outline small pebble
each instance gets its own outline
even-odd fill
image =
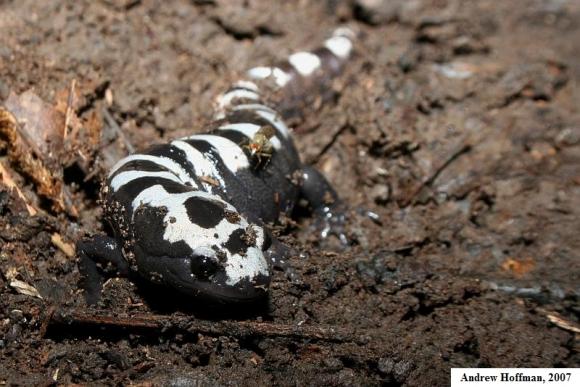
[[[371,196],[372,198],[377,204],[382,205],[387,203],[390,197],[390,190],[388,185],[384,184],[377,184],[372,188],[371,192]]]

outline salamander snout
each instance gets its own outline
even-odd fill
[[[181,258],[168,256],[153,256],[141,253],[138,266],[141,275],[153,281],[173,288],[183,294],[190,296],[224,303],[250,301],[262,298],[266,295],[270,280],[270,271],[264,254],[257,249],[253,251],[249,248],[246,256],[236,255],[232,256],[222,262],[214,255],[202,255],[196,254]]]

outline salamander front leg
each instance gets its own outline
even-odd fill
[[[298,255],[294,249],[280,242],[274,237],[270,236],[271,240],[271,245],[264,253],[265,256],[271,267],[284,271],[286,278],[293,282],[297,282],[299,280],[299,276],[290,264],[290,257]]]
[[[99,235],[92,238],[84,239],[78,242],[76,246],[77,253],[80,259],[79,264],[79,269],[82,277],[80,286],[84,289],[86,302],[90,305],[95,304],[100,299],[103,281],[103,271],[107,271],[112,265],[119,275],[128,276],[129,268],[127,262],[124,258],[120,249],[115,239],[103,235]]]
[[[301,192],[302,198],[306,200],[309,206],[317,217],[316,227],[320,232],[321,238],[325,238],[330,235],[334,235],[338,237],[341,243],[345,246],[349,244],[345,229],[346,217],[346,206],[339,198],[337,194],[321,173],[311,166],[305,166],[302,171],[302,183]]]

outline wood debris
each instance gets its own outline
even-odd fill
[[[6,186],[11,190],[15,192],[19,199],[21,199],[25,206],[30,216],[35,216],[39,211],[33,206],[29,202],[18,186],[17,186],[7,168],[0,162],[0,182]]]
[[[54,233],[51,237],[51,242],[68,257],[74,257],[75,255],[75,249],[73,245],[69,243],[63,241],[62,237],[59,233]]]
[[[50,200],[53,211],[64,212],[73,217],[78,216],[78,211],[72,202],[71,194],[63,182],[64,169],[76,163],[86,172],[90,169],[100,142],[101,123],[100,118],[93,114],[81,119],[77,114],[77,109],[81,106],[82,97],[74,79],[69,87],[57,94],[54,105],[44,101],[30,89],[19,95],[11,92],[0,110],[0,148],[7,151],[8,159],[13,169],[21,173],[32,182],[39,196]]]

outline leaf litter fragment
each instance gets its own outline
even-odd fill
[[[16,268],[12,267],[7,270],[5,274],[5,278],[9,281],[9,285],[18,293],[39,298],[40,299],[44,299],[40,294],[36,288],[30,285],[25,282],[18,279],[19,274]]]
[[[73,217],[78,216],[78,211],[72,201],[70,192],[63,182],[64,168],[77,163],[84,172],[89,170],[99,145],[101,130],[101,120],[94,112],[83,119],[76,114],[84,99],[74,79],[68,88],[57,93],[54,105],[45,102],[32,91],[28,90],[19,95],[11,92],[0,110],[0,149],[6,149],[11,165],[29,179],[34,185],[39,196],[50,200],[53,211],[64,212]]]

